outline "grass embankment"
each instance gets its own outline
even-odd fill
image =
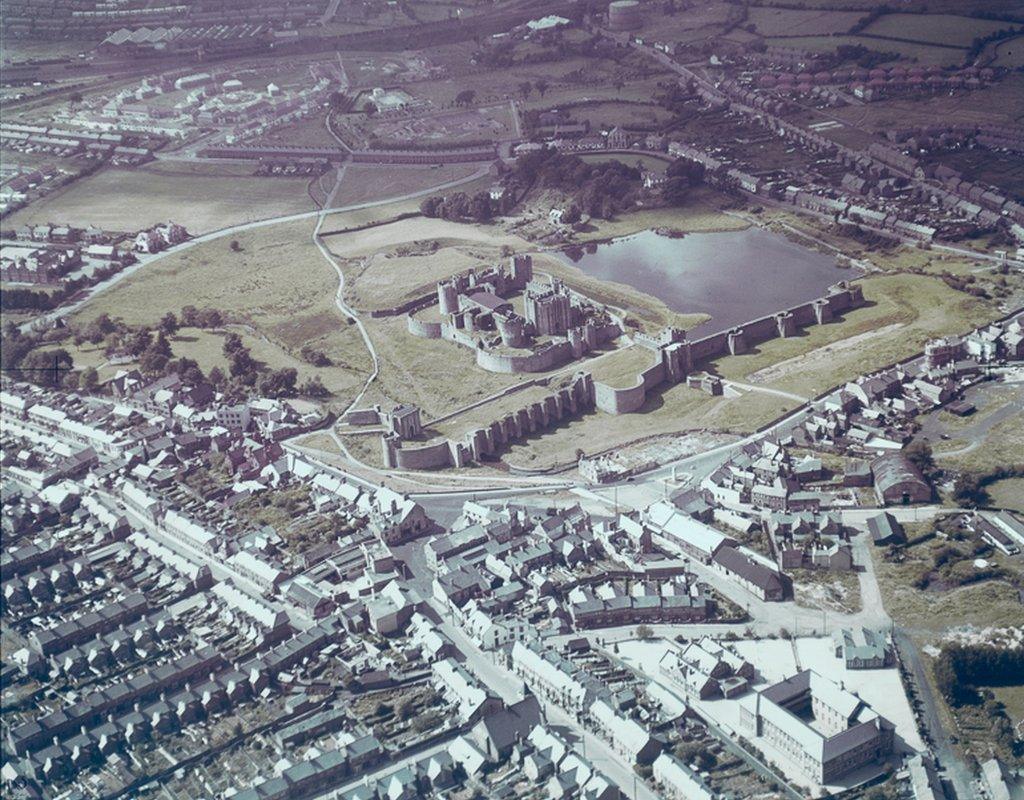
[[[712,366],[722,377],[755,383],[811,397],[833,386],[920,352],[927,340],[946,334],[964,332],[999,314],[995,305],[950,288],[938,279],[927,276],[900,273],[867,277],[862,282],[867,305],[849,312],[841,319],[829,324],[806,328],[800,336],[766,341],[747,354],[720,358]]]

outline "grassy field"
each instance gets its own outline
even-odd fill
[[[397,167],[393,166],[348,165],[332,205],[339,207],[370,202],[422,192],[438,185],[471,177],[481,169],[480,164],[456,164],[437,167],[429,166]],[[458,191],[468,191],[465,187],[459,187]],[[478,190],[474,186],[470,191]]]
[[[322,113],[313,115],[290,124],[275,127],[253,140],[258,145],[281,146],[328,147],[341,150],[337,141],[326,128],[324,117]]]
[[[987,490],[991,499],[991,505],[1000,508],[1024,512],[1024,478],[1013,478],[998,481],[988,486]]]
[[[815,395],[831,387],[919,352],[927,340],[945,334],[969,330],[986,319],[999,316],[994,307],[950,288],[935,278],[910,273],[867,277],[862,282],[868,305],[850,312],[839,322],[806,328],[801,336],[766,341],[747,354],[722,358],[713,363],[716,372],[726,378],[756,383],[809,396]]]
[[[1024,36],[1020,36],[998,43],[995,47],[995,59],[992,66],[1003,67],[1010,69],[1016,69],[1024,67]]]
[[[245,347],[249,348],[254,359],[260,364],[276,369],[288,367],[297,369],[299,383],[317,374],[326,388],[342,398],[358,383],[358,374],[342,367],[314,367],[296,357],[281,346],[239,326],[229,326],[225,330],[208,331],[183,327],[170,341],[174,358],[189,358],[195,360],[204,372],[216,367],[227,373],[229,364],[223,353],[223,342],[229,330],[239,334]],[[101,381],[112,378],[118,371],[138,366],[134,363],[112,365],[107,363],[102,346],[87,344],[77,347],[70,343],[62,345],[71,355],[77,368],[91,366],[97,368]],[[351,340],[357,334],[354,329],[340,328],[338,336]],[[354,349],[359,344],[354,339],[350,344]]]
[[[171,220],[183,225],[194,235],[246,222],[313,210],[313,204],[306,190],[308,178],[268,178],[252,176],[252,166],[213,164],[185,164],[177,162],[157,162],[134,169],[108,168],[53,193],[10,216],[4,223],[13,226],[51,222],[68,222],[79,226],[94,225],[102,229],[132,232]]]
[[[895,37],[929,43],[962,47],[969,47],[974,39],[991,33],[1007,26],[1006,22],[980,19],[950,14],[916,14],[895,13],[884,15],[870,24],[863,33],[875,36]]]
[[[616,126],[646,126],[661,127],[673,118],[665,109],[652,103],[641,104],[609,101],[597,104],[584,106],[572,109],[573,116],[582,121],[589,120],[592,129],[609,129]]]
[[[671,15],[655,13],[656,4],[646,4],[642,18],[642,27],[635,33],[645,37],[653,37],[667,41],[687,41],[707,36],[714,30],[721,30],[728,19],[729,5],[725,3],[708,3],[690,7]]]
[[[596,382],[600,382],[616,388],[630,388],[635,386],[638,373],[656,363],[657,355],[647,348],[639,346],[633,346],[600,357],[587,367]]]
[[[973,625],[978,627],[1016,625],[1020,620],[1020,605],[1016,588],[1006,581],[990,580],[945,591],[924,591],[914,588],[911,584],[917,571],[925,564],[924,553],[916,553],[929,545],[918,545],[907,550],[907,560],[899,564],[886,561],[877,548],[870,548],[885,609],[898,625],[915,631],[937,633],[954,626]]]
[[[452,439],[460,439],[470,430],[488,425],[493,421],[543,399],[554,391],[555,387],[532,386],[505,396],[455,416],[450,419],[433,426],[437,433]]]
[[[579,156],[584,162],[597,163],[613,160],[618,161],[631,167],[639,166],[651,172],[664,173],[668,164],[666,160],[646,155],[636,155],[618,154],[614,155],[596,154],[584,154]]]
[[[750,7],[748,14],[748,22],[754,24],[758,33],[766,37],[779,36],[812,36],[845,33],[863,16],[862,12],[827,11],[819,9],[787,9],[763,7]]]
[[[954,438],[935,448],[941,467],[983,474],[991,472],[995,468],[1019,461],[1024,450],[1024,412],[1019,412],[993,426],[984,438],[975,447],[972,443]],[[952,455],[943,455],[952,451]]]
[[[317,370],[325,383],[343,395],[360,383],[370,369],[369,360],[355,327],[348,324],[332,304],[338,278],[311,242],[312,221],[302,221],[260,228],[237,235],[242,252],[233,252],[224,238],[199,245],[151,265],[96,298],[71,319],[75,323],[85,323],[104,312],[133,324],[154,324],[168,311],[179,313],[184,305],[219,308],[232,322],[245,325],[271,344],[253,343],[254,358],[265,360],[270,367],[296,366],[295,357],[301,347],[307,344],[323,350],[337,366]],[[191,355],[198,360],[217,350],[218,344],[206,334],[173,349],[180,355]]]
[[[1024,685],[1017,685],[1013,686],[1004,686],[992,687],[991,690],[994,694],[996,699],[1004,705],[1008,716],[1012,720],[1020,720],[1024,719]]]
[[[465,405],[485,398],[500,390],[523,380],[522,376],[506,375],[487,372],[477,367],[473,353],[468,349],[444,340],[430,340],[417,337],[408,333],[404,316],[367,321],[367,329],[380,358],[380,372],[364,404],[408,402],[420,406],[425,420],[449,413]]]
[[[966,48],[950,47],[943,47],[920,42],[907,42],[860,35],[838,35],[836,36],[786,36],[770,37],[765,40],[768,45],[798,48],[821,52],[833,52],[840,45],[862,45],[872,50],[897,53],[904,58],[926,64],[949,66],[961,63],[966,55]]]
[[[773,420],[795,405],[780,398],[751,393],[734,398],[714,397],[681,384],[653,393],[639,412],[612,417],[599,412],[565,423],[541,436],[534,435],[512,447],[504,460],[515,466],[534,469],[543,469],[573,461],[575,452],[581,450],[588,455],[615,450],[640,439],[695,430],[714,430],[735,433],[748,433]]]

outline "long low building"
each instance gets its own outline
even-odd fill
[[[720,548],[713,558],[714,567],[727,575],[760,599],[768,601],[781,601],[792,595],[792,582],[788,576],[774,568],[760,562],[753,555],[736,548],[727,546]]]
[[[721,548],[735,545],[736,541],[723,533],[681,511],[672,502],[660,501],[651,505],[645,512],[645,519],[659,534],[691,556],[706,563],[710,561]]]

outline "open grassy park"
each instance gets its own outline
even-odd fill
[[[255,358],[273,368],[297,366],[301,378],[316,373],[341,399],[363,382],[371,366],[357,330],[344,319],[333,303],[338,278],[311,241],[313,222],[308,220],[253,229],[234,236],[240,250],[233,250],[227,237],[203,243],[153,263],[86,305],[71,321],[83,325],[103,313],[122,318],[129,324],[154,324],[168,311],[179,314],[184,305],[218,308],[241,331]],[[195,358],[203,367],[215,365],[219,334],[185,330],[172,344],[175,355]],[[324,351],[336,366],[317,369],[298,363],[297,352],[306,344]]]

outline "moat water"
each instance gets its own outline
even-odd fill
[[[687,234],[679,239],[651,230],[565,253],[558,254],[562,260],[597,278],[626,284],[662,300],[670,309],[682,313],[706,313],[712,318],[689,332],[689,338],[699,338],[819,297],[833,284],[856,277],[858,270],[838,267],[835,258],[803,247],[782,236],[753,227],[738,231]]]

